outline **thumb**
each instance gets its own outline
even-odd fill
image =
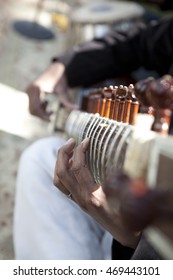
[[[66,109],[70,111],[74,110],[78,110],[79,108],[79,106],[77,104],[73,103],[72,103],[65,98],[61,96],[59,96],[59,101],[60,99],[61,104],[63,104]]]

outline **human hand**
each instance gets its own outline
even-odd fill
[[[32,84],[30,84],[26,90],[27,93],[29,98],[29,109],[31,114],[39,117],[45,120],[49,121],[51,116],[52,112],[48,112],[47,109],[48,102],[46,101],[42,101],[46,92],[49,93],[53,93],[57,95],[58,96],[61,103],[70,110],[76,108],[76,106],[75,105],[70,103],[68,93],[68,88],[67,83],[64,72],[65,71],[65,67],[62,63],[56,62],[50,65]]]
[[[89,139],[84,140],[76,149],[75,146],[75,140],[70,138],[67,143],[59,149],[55,168],[54,177],[54,185],[58,187],[63,193],[67,195],[70,193],[73,199],[82,209],[87,211],[91,201],[97,203],[96,201],[93,201],[93,192],[100,188],[95,182],[87,166],[85,157],[89,142]]]
[[[70,139],[58,152],[57,160],[55,168],[54,177],[54,185],[61,191],[66,195],[72,194],[72,200],[76,202],[81,208],[91,216],[99,223],[108,231],[112,234],[112,236],[122,244],[130,247],[135,248],[139,239],[140,234],[128,229],[124,224],[118,211],[111,207],[103,191],[102,186],[96,184],[92,176],[86,163],[86,152],[88,148],[89,144],[89,139],[85,139],[79,146],[75,148],[75,143],[74,139]]]
[[[29,110],[32,115],[39,117],[44,120],[49,121],[50,121],[50,117],[53,112],[51,111],[47,111],[48,102],[46,101],[41,101],[44,94],[40,87],[35,84],[31,84],[26,90],[29,98]]]
[[[145,181],[141,179],[137,179],[133,180],[122,171],[111,170],[112,171],[107,178],[106,182],[106,186],[104,188],[105,193],[108,201],[112,208],[119,211],[122,219],[125,224],[126,224],[128,228],[134,231],[141,231],[151,222],[155,215],[155,207],[154,198],[151,191],[149,192]]]

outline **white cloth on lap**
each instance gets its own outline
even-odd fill
[[[53,178],[56,156],[58,150],[64,143],[63,138],[53,137],[49,137],[38,141],[24,151],[20,161],[17,180],[16,196],[14,214],[14,247],[16,259],[75,259],[111,259],[111,247],[112,237],[103,229],[89,216],[78,207],[73,201],[69,199],[56,188],[52,183]]]

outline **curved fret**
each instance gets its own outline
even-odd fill
[[[123,168],[123,164],[127,146],[128,140],[132,131],[132,126],[112,120],[99,116],[99,114],[90,114],[78,111],[72,111],[68,118],[66,125],[66,131],[69,136],[74,138],[78,144],[87,137],[90,139],[89,149],[87,153],[87,161],[90,170],[93,176],[95,181],[99,184],[103,184],[107,175],[112,168]]]

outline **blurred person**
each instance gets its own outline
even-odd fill
[[[47,112],[47,101],[42,102],[45,92],[51,92],[59,97],[60,102],[67,108],[70,110],[76,108],[76,105],[71,103],[68,93],[70,88],[79,87],[90,87],[106,79],[117,77],[123,75],[129,74],[129,69],[126,70],[127,67],[132,69],[132,71],[137,69],[139,65],[135,65],[131,56],[127,59],[127,64],[122,61],[120,66],[119,63],[118,58],[121,53],[120,48],[121,48],[121,44],[125,39],[127,42],[127,52],[129,47],[128,44],[132,35],[133,39],[134,34],[144,27],[142,23],[138,27],[132,30],[128,35],[126,34],[114,32],[102,39],[95,39],[95,40],[75,47],[65,55],[53,58],[51,63],[47,69],[27,88],[27,92],[29,99],[29,109],[32,114],[48,121],[50,120],[50,116],[52,112]],[[113,48],[117,54],[117,62],[114,64],[114,57]],[[117,68],[115,64],[119,65]],[[109,40],[111,43],[109,46]],[[135,55],[134,59],[136,59]]]
[[[153,44],[150,35],[150,28],[147,29],[147,24],[143,22],[137,22],[131,29],[126,32],[120,32],[114,31],[103,38],[94,40],[80,45],[74,46],[70,51],[65,54],[52,58],[51,62],[47,69],[41,73],[39,77],[28,86],[26,90],[29,98],[29,109],[32,114],[48,121],[52,112],[47,111],[47,101],[42,101],[45,92],[53,93],[59,97],[60,101],[67,109],[71,110],[77,108],[77,105],[70,102],[69,92],[69,88],[80,87],[89,87],[94,85],[107,79],[113,79],[130,74],[140,68],[141,66],[148,70],[153,70],[163,75],[164,71],[158,68],[158,65],[152,63],[157,57],[146,57],[152,50]],[[149,0],[144,2],[155,3],[163,10],[169,10],[173,9],[172,1],[168,0],[159,0],[157,1]],[[158,16],[151,16],[149,22],[153,19],[158,19]],[[144,47],[148,44],[148,52],[146,55]],[[138,39],[140,33],[145,34]],[[162,37],[161,36],[158,42],[160,45]],[[121,59],[123,55],[126,55],[125,59]],[[157,40],[156,35],[152,40]],[[135,50],[135,44],[139,48]],[[132,53],[130,48],[134,48]],[[153,24],[157,25],[155,20]],[[141,41],[146,39],[146,42]],[[143,48],[141,44],[144,44]]]

